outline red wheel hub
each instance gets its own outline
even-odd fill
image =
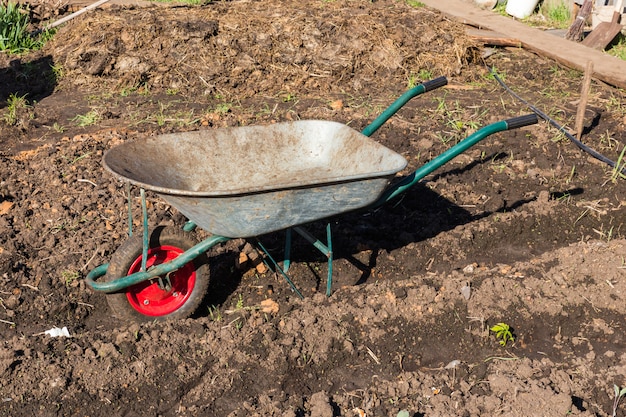
[[[189,298],[195,285],[196,276],[194,264],[190,262],[181,268],[171,273],[166,277],[156,278],[128,288],[126,295],[131,306],[142,314],[150,316],[161,316],[169,314],[182,307]],[[164,263],[174,259],[185,251],[177,247],[165,245],[149,249],[146,264],[146,268]],[[141,271],[142,256],[138,256],[129,269],[128,275]]]

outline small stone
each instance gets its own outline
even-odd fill
[[[339,99],[332,102],[330,104],[331,109],[336,110],[340,110],[344,107],[343,102],[343,101]]]

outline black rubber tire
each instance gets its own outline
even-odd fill
[[[161,315],[147,315],[142,313],[130,303],[128,293],[133,291],[133,287],[127,289],[122,292],[107,294],[106,298],[109,306],[114,316],[122,320],[140,322],[172,320],[187,318],[195,312],[202,302],[207,292],[209,284],[209,268],[207,257],[203,255],[192,261],[195,272],[195,283],[186,301],[174,311]],[[107,282],[126,276],[134,263],[142,257],[143,249],[143,237],[141,233],[132,236],[118,248],[112,257],[104,279]],[[198,242],[189,234],[180,229],[160,226],[154,229],[150,236],[149,249],[165,246],[171,246],[186,251]]]

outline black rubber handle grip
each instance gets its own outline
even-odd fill
[[[534,113],[505,120],[509,130],[510,129],[514,129],[538,123],[538,119],[537,114]]]
[[[424,88],[424,92],[427,92],[438,88],[447,85],[448,81],[446,77],[442,76],[435,79],[427,81],[423,83],[422,84]]]

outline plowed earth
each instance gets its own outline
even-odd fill
[[[305,119],[333,120],[361,130],[410,86],[432,77],[448,76],[449,85],[413,99],[371,137],[405,156],[409,163],[403,177],[485,124],[529,113],[525,105],[507,93],[488,73],[492,67],[511,89],[569,129],[573,128],[583,75],[520,49],[490,49],[471,43],[461,25],[432,10],[395,1],[268,1],[218,2],[200,6],[113,6],[91,11],[63,25],[43,50],[20,56],[0,55],[0,268],[0,414],[7,416],[395,416],[404,409],[411,416],[605,416],[613,414],[613,385],[626,386],[626,245],[626,185],[615,170],[579,149],[546,123],[495,134],[445,165],[398,198],[376,210],[346,214],[330,219],[335,259],[332,296],[325,297],[326,259],[303,239],[295,239],[290,276],[305,298],[299,299],[280,275],[250,265],[236,266],[246,242],[237,238],[209,251],[210,287],[202,305],[192,318],[167,322],[130,323],[116,318],[103,293],[93,291],[83,280],[90,270],[109,261],[128,235],[126,186],[103,170],[102,155],[114,145],[158,134]],[[626,96],[623,91],[593,81],[582,141],[615,162],[625,146]],[[183,226],[185,218],[155,194],[147,192],[149,225]],[[501,346],[489,327],[501,322],[511,326],[514,339]],[[259,238],[280,261],[284,232]],[[141,230],[139,190],[131,188],[135,228]],[[44,332],[54,327],[67,327],[70,337],[52,337]],[[325,236],[325,221],[306,226],[315,236]],[[623,401],[615,415],[626,415]]]

